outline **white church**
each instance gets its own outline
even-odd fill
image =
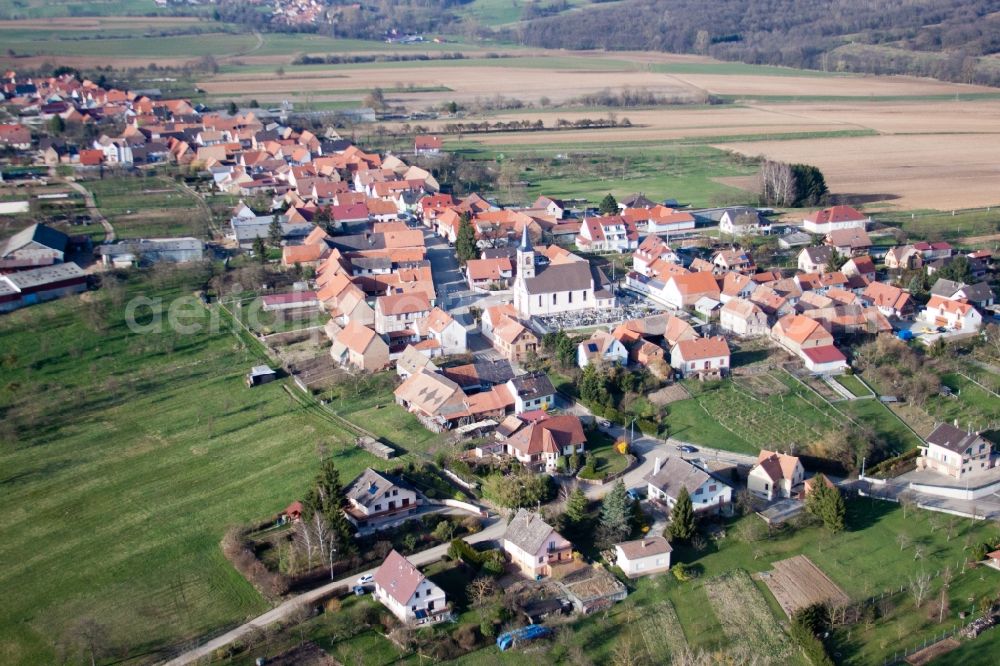
[[[544,316],[570,312],[599,309],[609,309],[615,306],[615,297],[610,282],[604,274],[584,259],[567,251],[553,254],[546,265],[536,266],[536,255],[525,227],[517,254],[517,272],[513,287],[514,306],[521,318],[526,320],[532,316]]]

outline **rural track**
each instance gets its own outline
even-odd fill
[[[102,224],[105,232],[105,237],[104,242],[109,243],[116,241],[116,232],[113,226],[100,211],[92,194],[89,190],[73,180],[63,179],[65,183],[83,196],[85,201],[86,206],[92,217]]]
[[[350,589],[360,575],[374,574],[374,568],[329,583],[291,598],[263,614],[223,634],[177,656],[165,662],[160,662],[165,666],[182,666],[196,662],[212,655],[215,651],[236,641],[253,631],[287,619],[303,605],[315,604],[334,593],[338,588],[345,587]],[[502,536],[506,528],[506,521],[496,516],[489,525],[476,534],[464,537],[465,541],[471,544],[497,539]],[[438,561],[446,554],[450,544],[445,543],[408,556],[407,559],[416,566],[422,566]]]

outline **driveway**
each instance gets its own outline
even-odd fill
[[[287,600],[269,611],[248,622],[166,662],[166,666],[179,666],[191,663],[211,655],[214,651],[235,641],[257,628],[262,628],[279,621],[285,620],[303,604],[315,604],[338,588],[346,586],[350,589],[361,575],[374,574],[374,568],[326,584]],[[506,528],[506,522],[501,518],[495,517],[490,519],[490,524],[479,533],[463,538],[467,542],[472,544],[501,538]],[[446,553],[450,544],[446,543],[411,555],[407,559],[416,566],[423,566],[440,560]]]

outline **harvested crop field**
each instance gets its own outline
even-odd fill
[[[924,666],[931,663],[937,658],[958,648],[961,644],[953,638],[947,638],[923,649],[906,658],[906,663],[912,666]]]
[[[832,192],[861,203],[888,205],[898,209],[929,209],[946,210],[996,205],[1000,200],[996,185],[1000,176],[1000,163],[995,159],[999,136],[983,134],[927,134],[923,135],[888,135],[823,139],[800,139],[717,144],[718,148],[753,156],[760,155],[792,163],[810,163],[821,169]],[[922,105],[915,105],[911,113],[919,113]]]
[[[723,628],[726,637],[735,645],[747,648],[760,659],[759,663],[774,664],[788,664],[791,656],[791,643],[749,575],[744,570],[736,570],[708,581],[703,585],[710,603]]]
[[[885,77],[875,76],[737,76],[726,74],[673,74],[678,83],[706,90],[722,95],[836,96],[868,97],[875,96],[904,96],[997,92],[992,88],[938,81],[923,78],[900,76]]]
[[[782,608],[789,617],[798,609],[818,603],[826,603],[833,607],[850,602],[849,596],[806,556],[800,555],[774,562],[772,572],[761,573],[761,577]]]

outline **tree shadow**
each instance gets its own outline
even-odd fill
[[[847,509],[846,518],[847,532],[861,531],[875,525],[897,508],[894,503],[870,498],[858,498],[847,501]]]

